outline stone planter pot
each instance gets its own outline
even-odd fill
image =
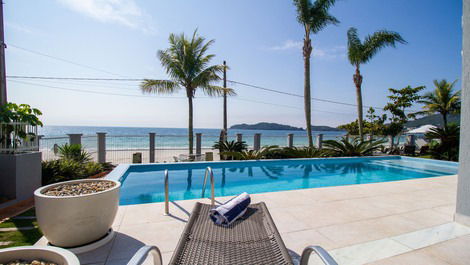
[[[71,252],[67,250],[55,247],[41,247],[27,246],[25,247],[16,247],[8,248],[0,250],[0,264],[7,264],[7,262],[15,260],[28,260],[28,261],[36,259],[38,260],[47,261],[55,263],[59,265],[80,265],[78,258]]]
[[[27,153],[7,154],[0,154],[0,195],[1,195],[10,199],[17,199],[18,201],[28,199],[32,197],[35,190],[41,186],[41,152],[25,152]]]
[[[35,200],[36,214],[39,226],[49,243],[55,246],[71,248],[79,247],[96,241],[104,237],[108,233],[115,218],[119,204],[119,198],[120,182],[111,180],[83,179],[63,182],[53,184],[39,188],[34,192]],[[83,182],[95,182],[97,181],[111,181],[115,183],[115,186],[105,191],[89,194],[74,196],[48,196],[43,194],[44,191],[61,184],[71,184]]]

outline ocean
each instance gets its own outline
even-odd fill
[[[43,135],[44,142],[42,146],[48,148],[49,144],[44,143],[48,141],[63,144],[67,142],[67,134],[83,134],[82,143],[85,147],[92,149],[96,147],[96,132],[107,132],[107,148],[115,149],[144,148],[148,148],[148,134],[152,132],[157,134],[157,147],[166,148],[173,148],[187,147],[187,128],[162,128],[140,127],[107,127],[85,126],[45,126],[38,129],[39,135]],[[255,133],[261,133],[261,145],[272,145],[287,146],[287,135],[291,133],[294,134],[294,146],[304,146],[308,143],[305,131],[265,130],[243,130],[229,129],[228,134],[229,140],[235,140],[236,134],[241,133],[245,142],[251,147],[253,143],[253,137]],[[202,134],[202,147],[207,148],[211,147],[218,140],[221,129],[204,129],[196,128],[193,132]],[[344,135],[346,132],[338,131],[314,131],[313,135],[324,134],[324,140],[331,139],[336,139]]]

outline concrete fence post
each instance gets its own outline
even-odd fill
[[[317,137],[317,145],[318,149],[322,149],[323,135],[324,134],[318,134]]]
[[[242,142],[243,140],[243,135],[241,133],[237,133],[236,136],[236,141],[238,142]]]
[[[202,133],[196,133],[196,155],[201,155],[202,138]]]
[[[81,138],[83,134],[68,134],[69,138],[69,145],[73,145],[77,144],[81,145]]]
[[[106,133],[102,132],[98,132],[97,135],[97,146],[98,158],[97,156],[98,163],[105,163],[106,161]]]
[[[290,133],[289,135],[288,133],[287,140],[287,146],[290,148],[294,147],[293,146],[294,134]]]
[[[40,149],[40,144],[43,137],[44,139],[44,135],[38,135],[37,142],[37,151],[41,150]]]
[[[258,133],[254,134],[254,150],[260,150],[261,146],[261,133]]]
[[[414,135],[407,135],[407,145],[414,146],[416,145],[416,136]]]
[[[155,163],[155,140],[156,134],[154,133],[149,133],[149,163]]]

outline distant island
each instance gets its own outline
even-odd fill
[[[295,127],[293,126],[280,124],[276,123],[260,122],[261,123],[251,124],[236,124],[231,126],[230,129],[256,130],[278,130],[299,131],[304,131],[304,129],[300,127]],[[339,129],[327,126],[312,126],[312,131],[341,131]]]
[[[415,120],[409,121],[405,124],[407,128],[412,128],[419,127],[425,125],[443,126],[443,119],[441,115],[439,114],[433,114],[435,115],[431,115],[419,118]],[[448,117],[448,122],[451,123],[455,123],[459,124],[460,122],[460,114],[450,114]]]

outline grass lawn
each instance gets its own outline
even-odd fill
[[[0,248],[5,248],[9,247],[18,246],[32,245],[39,240],[42,236],[42,234],[38,227],[36,219],[16,219],[12,218],[6,220],[0,224],[0,228],[27,227],[36,227],[30,230],[8,231],[0,232],[0,242],[10,242],[7,244],[0,244]],[[33,208],[17,216],[35,216],[35,212]]]

